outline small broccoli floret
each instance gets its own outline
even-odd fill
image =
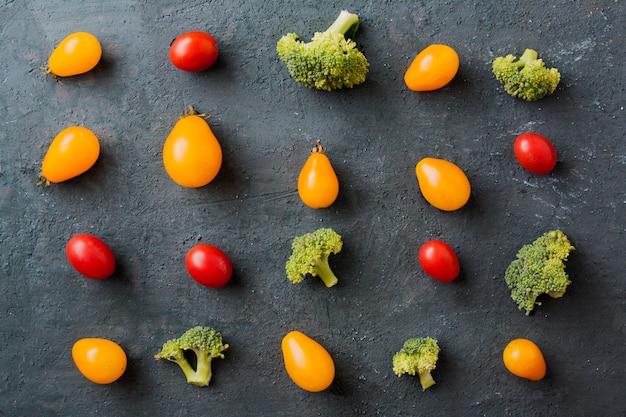
[[[357,15],[343,9],[333,24],[325,32],[316,32],[310,42],[306,43],[301,41],[297,34],[289,33],[283,36],[277,43],[276,50],[281,60],[286,66],[290,74],[296,81],[309,88],[329,91],[345,87],[350,88],[365,81],[369,64],[363,53],[358,50],[354,41],[346,38],[346,33],[353,35],[358,27],[360,21]]]
[[[392,360],[394,373],[399,377],[405,373],[414,376],[417,372],[422,387],[424,391],[436,383],[435,382],[430,372],[435,369],[440,349],[437,340],[429,337],[423,338],[411,338],[406,340],[401,350],[394,355]]]
[[[546,68],[542,59],[538,59],[538,53],[534,50],[530,49],[526,49],[520,58],[516,61],[516,57],[510,54],[503,57],[496,57],[492,63],[492,69],[495,76],[503,85],[506,92],[512,96],[523,99],[527,101],[536,101],[554,92],[560,80],[560,72],[555,68]]]
[[[286,264],[286,272],[288,279],[294,283],[301,283],[307,274],[314,276],[319,276],[327,287],[331,287],[338,283],[338,279],[330,268],[328,260],[330,254],[336,254],[340,252],[342,248],[342,237],[330,228],[322,228],[314,232],[296,237],[292,243],[292,253]]]
[[[568,286],[571,282],[565,270],[565,263],[569,254],[574,248],[564,233],[558,229],[544,233],[531,244],[524,245],[518,252],[515,260],[511,262],[505,273],[505,281],[511,291],[511,297],[518,305],[520,310],[525,310],[528,316],[536,305],[541,305],[536,299],[543,294],[547,294],[553,298],[558,298],[563,296]]]
[[[186,331],[181,337],[167,341],[163,346],[161,352],[154,356],[156,360],[165,359],[177,363],[183,371],[189,384],[195,385],[201,387],[208,386],[212,376],[211,361],[214,358],[224,358],[223,351],[227,349],[230,345],[224,344],[221,334],[211,327],[201,326],[196,326]],[[186,358],[185,353],[186,349],[194,352],[196,356],[196,368],[195,371]]]

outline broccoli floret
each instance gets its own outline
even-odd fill
[[[342,248],[342,237],[330,228],[321,228],[314,232],[295,237],[292,243],[292,253],[286,264],[286,272],[288,279],[294,283],[301,283],[307,274],[314,276],[319,276],[327,287],[331,287],[338,283],[338,279],[330,268],[328,260],[330,254],[336,254],[340,252]]]
[[[435,369],[440,349],[437,340],[430,337],[411,338],[406,340],[401,350],[394,355],[392,360],[394,373],[399,377],[405,373],[414,376],[417,372],[422,387],[424,391],[436,383],[435,382],[430,372]]]
[[[555,68],[546,68],[542,59],[538,59],[538,53],[534,50],[530,49],[526,49],[520,58],[516,61],[516,57],[510,54],[503,57],[499,57],[495,58],[492,64],[492,69],[495,76],[503,85],[506,92],[512,96],[520,98],[528,101],[536,101],[554,92],[560,80],[560,72]]]
[[[161,352],[155,355],[155,359],[165,359],[177,363],[183,371],[189,384],[195,385],[201,387],[208,386],[212,376],[211,361],[214,358],[224,358],[223,351],[227,349],[229,345],[223,343],[222,335],[213,328],[204,326],[197,326],[188,330],[180,337],[176,339],[172,339],[164,343]],[[185,351],[193,351],[196,356],[196,368],[195,371],[185,356]]]
[[[281,60],[286,66],[290,74],[296,81],[309,88],[329,91],[345,87],[350,88],[365,81],[369,64],[363,53],[358,50],[354,41],[346,37],[347,32],[349,37],[355,33],[360,21],[357,15],[343,9],[335,21],[325,32],[316,32],[309,43],[302,42],[297,34],[289,33],[283,36],[277,43],[276,50]]]
[[[526,310],[526,315],[530,314],[535,305],[542,304],[536,301],[540,295],[547,294],[553,298],[558,298],[563,296],[568,286],[571,282],[565,270],[565,263],[569,254],[574,248],[564,233],[558,229],[544,233],[531,244],[524,245],[518,252],[515,260],[510,263],[505,273],[505,280],[511,292],[511,297],[518,305],[520,310]]]

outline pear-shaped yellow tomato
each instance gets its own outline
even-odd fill
[[[324,153],[324,149],[319,139],[300,172],[298,179],[298,192],[300,197],[304,204],[311,208],[328,208],[336,199],[339,192],[339,182],[336,174],[328,158]]]
[[[503,361],[507,369],[513,374],[519,377],[535,381],[543,379],[546,373],[546,364],[542,352],[536,344],[528,339],[517,338],[508,343],[503,352]]]
[[[440,210],[449,211],[457,210],[466,204],[470,196],[471,190],[470,184],[468,179],[464,172],[455,164],[445,160],[434,158],[423,158],[416,166],[416,174],[420,190],[425,199],[432,205]]]
[[[116,343],[108,339],[96,338],[85,338],[77,340],[72,348],[72,357],[76,366],[83,376],[94,383],[101,384],[109,384],[119,379],[125,371],[127,366],[127,357],[123,349]]]
[[[204,186],[209,183],[217,176],[222,164],[222,149],[217,139],[206,121],[201,115],[192,114],[185,116],[178,120],[165,142],[163,150],[163,160],[166,171],[173,181],[182,186],[193,188]]]
[[[39,184],[46,184],[62,182],[75,177],[83,173],[93,166],[99,157],[100,151],[100,145],[98,139],[92,131],[82,126],[71,126],[61,131],[52,141],[43,160],[42,169],[39,180]]]
[[[76,32],[66,37],[53,51],[49,58],[47,68],[48,72],[59,77],[67,77],[86,73],[95,67],[101,59],[102,51],[101,46],[96,37],[89,33],[85,32]]]
[[[448,84],[454,77],[458,71],[459,65],[459,57],[455,50],[446,45],[440,44],[432,44],[420,52],[415,58],[406,71],[404,78],[406,84],[408,88],[414,91],[420,92],[437,90]]]
[[[282,349],[285,366],[288,374],[295,384],[304,390],[311,392],[319,392],[324,390],[330,386],[334,379],[335,373],[335,366],[332,358],[326,349],[317,342],[299,331],[291,331],[282,339]]]

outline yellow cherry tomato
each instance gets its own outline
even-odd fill
[[[298,179],[298,192],[300,197],[304,204],[311,208],[327,208],[336,200],[339,190],[339,182],[336,174],[328,158],[324,153],[324,149],[319,139],[300,172]]]
[[[448,84],[454,77],[458,71],[459,65],[459,57],[455,50],[446,45],[440,44],[432,44],[420,52],[411,63],[406,72],[404,78],[406,84],[409,89],[420,92],[437,90]]]
[[[179,119],[164,143],[163,152],[163,160],[166,171],[173,181],[182,186],[193,188],[204,186],[209,183],[217,176],[222,164],[222,150],[220,144],[202,115],[190,114]]]
[[[469,199],[471,191],[469,180],[463,171],[456,165],[451,162],[445,160],[434,158],[423,158],[416,166],[416,174],[420,190],[425,199],[432,205],[440,210],[449,211],[457,210],[466,204]]]
[[[528,339],[517,338],[508,343],[503,352],[503,361],[507,369],[513,374],[519,377],[535,381],[543,379],[546,373],[546,364],[542,352],[536,344]]]
[[[81,126],[71,126],[61,131],[52,141],[43,160],[42,167],[42,171],[40,175],[39,184],[45,183],[46,184],[62,182],[75,177],[83,173],[92,167],[98,159],[100,152],[100,144],[95,134],[90,130]]]
[[[76,341],[72,348],[72,357],[74,362],[78,369],[84,377],[93,382],[99,384],[109,384],[119,379],[125,371],[127,366],[127,357],[123,349],[116,343],[110,340],[99,338],[84,338]]]
[[[335,373],[335,366],[332,357],[324,347],[314,340],[299,331],[291,331],[282,339],[282,349],[285,366],[288,374],[295,384],[304,390],[311,392],[319,392],[324,390],[330,386],[334,379]]]
[[[64,77],[78,75],[88,72],[96,66],[101,59],[102,51],[101,46],[96,37],[86,32],[76,32],[66,37],[53,51],[49,58],[47,70],[55,76]]]

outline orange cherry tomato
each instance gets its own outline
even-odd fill
[[[72,348],[72,357],[76,366],[83,376],[94,383],[101,384],[109,384],[119,379],[125,371],[127,366],[127,357],[123,349],[116,343],[110,340],[99,338],[85,338],[77,340]]]
[[[85,127],[79,126],[71,126],[61,131],[53,140],[47,151],[42,164],[42,171],[40,175],[39,184],[46,183],[46,184],[62,182],[75,177],[85,172],[93,166],[99,157],[100,151],[100,145],[98,140],[94,133]]]
[[[434,158],[423,158],[416,166],[416,175],[421,192],[425,199],[432,205],[440,210],[449,211],[457,210],[466,204],[469,199],[471,191],[469,180],[463,171],[456,165],[451,162],[445,160]]]
[[[324,153],[324,149],[319,139],[300,172],[298,179],[298,192],[300,197],[304,204],[311,208],[328,208],[336,199],[339,192],[339,182],[336,174],[328,158]]]
[[[458,71],[459,65],[459,57],[455,50],[446,45],[440,44],[432,44],[423,50],[417,55],[408,68],[404,76],[404,81],[409,89],[420,92],[437,90],[448,84],[455,76]]]
[[[506,368],[513,374],[520,377],[535,381],[543,379],[546,373],[546,364],[542,352],[536,344],[528,339],[518,338],[508,343],[503,352],[503,360]]]
[[[222,149],[217,139],[203,116],[193,112],[179,119],[164,143],[163,152],[163,160],[166,171],[173,181],[182,186],[193,188],[200,187],[208,184],[217,176],[222,164]]]
[[[304,390],[311,392],[319,392],[324,390],[330,386],[334,379],[335,373],[335,366],[332,357],[324,347],[314,340],[299,331],[291,331],[282,339],[282,349],[285,366],[288,374],[295,384]]]
[[[53,51],[49,58],[48,62],[47,71],[58,77],[64,77],[77,75],[85,73],[89,71],[95,67],[101,59],[102,51],[101,46],[96,37],[86,32],[76,32],[66,37]]]

